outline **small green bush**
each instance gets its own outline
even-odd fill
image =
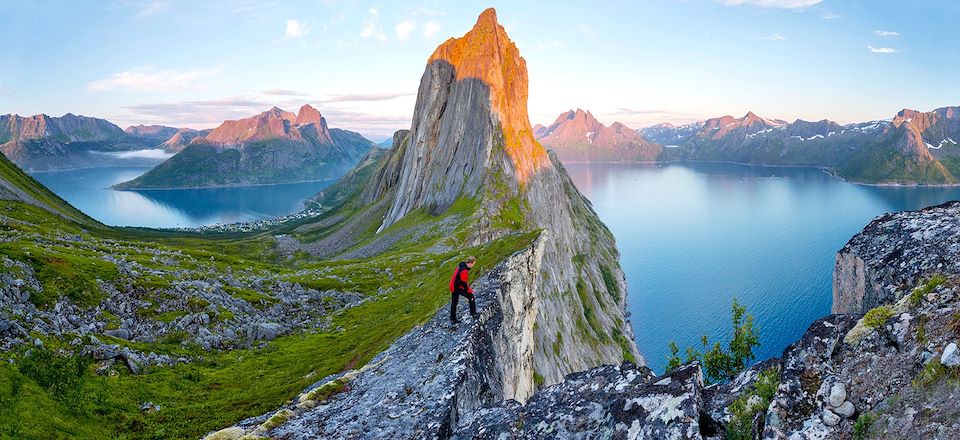
[[[53,398],[61,402],[68,403],[67,407],[80,407],[83,399],[83,388],[88,369],[92,364],[90,357],[69,355],[61,355],[44,348],[34,348],[26,353],[19,362],[19,368],[22,373],[36,382],[41,388],[46,389]]]
[[[856,440],[865,440],[873,423],[875,422],[876,418],[872,413],[862,413],[857,419],[854,424],[853,439]]]
[[[667,358],[668,362],[666,370],[668,372],[684,363],[699,360],[702,365],[705,381],[712,383],[731,378],[743,370],[755,357],[753,349],[759,345],[759,336],[753,324],[753,316],[747,313],[745,307],[741,305],[734,299],[732,305],[732,337],[726,350],[718,341],[711,346],[707,335],[701,336],[701,342],[704,352],[698,352],[691,347],[687,348],[685,361],[681,361],[678,348],[675,342],[670,342],[670,354]]]
[[[740,395],[730,406],[731,419],[726,428],[727,439],[736,440],[751,440],[753,436],[753,420],[756,414],[766,411],[775,394],[780,382],[779,371],[775,368],[771,368],[762,372],[753,386]],[[753,404],[749,404],[754,395],[760,399],[754,399]]]
[[[893,316],[893,310],[889,305],[884,305],[873,308],[864,315],[863,320],[864,325],[870,328],[876,328],[884,324],[887,320]]]
[[[945,276],[938,274],[932,276],[925,281],[921,285],[914,288],[910,295],[910,299],[909,300],[911,307],[919,306],[925,296],[946,282]]]
[[[544,383],[545,383],[545,379],[542,375],[535,371],[534,370],[533,376],[533,380],[536,387],[539,388],[543,387]]]

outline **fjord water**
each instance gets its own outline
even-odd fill
[[[333,182],[322,181],[275,185],[240,187],[138,191],[115,191],[109,189],[112,185],[132,179],[148,171],[150,167],[132,166],[128,167],[107,167],[33,173],[33,177],[80,210],[103,223],[114,226],[169,227],[186,227],[258,220],[294,213],[304,209],[303,202]]]
[[[574,182],[615,236],[629,287],[628,307],[638,345],[654,372],[662,373],[671,339],[677,342],[682,352],[688,344],[700,350],[700,335],[726,342],[730,329],[731,301],[735,297],[754,315],[761,337],[757,360],[780,355],[786,346],[799,338],[813,321],[830,313],[832,272],[836,252],[875,217],[886,212],[912,210],[960,198],[960,188],[863,186],[847,183],[812,168],[778,168],[712,163],[689,164],[572,164],[566,166]]]

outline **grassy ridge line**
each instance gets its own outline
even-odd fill
[[[51,209],[77,221],[85,226],[97,229],[106,229],[107,227],[83,213],[55,194],[23,171],[0,152],[0,178],[4,179],[31,196]]]
[[[87,399],[83,408],[69,408],[25,377],[13,365],[0,364],[0,401],[13,403],[0,410],[0,425],[24,438],[196,438],[209,431],[230,425],[244,418],[272,410],[321,377],[363,364],[411,329],[429,319],[448,299],[445,289],[449,269],[463,253],[454,252],[441,255],[410,253],[385,255],[369,260],[341,264],[319,263],[315,267],[335,267],[335,274],[350,276],[350,286],[343,286],[328,278],[320,280],[293,277],[289,279],[317,289],[349,287],[373,296],[381,286],[393,291],[338,314],[334,319],[335,332],[299,334],[280,338],[262,348],[221,353],[202,353],[204,362],[152,370],[138,376],[97,377],[88,372],[84,392]],[[539,232],[507,237],[487,245],[464,250],[477,255],[481,262],[477,269],[479,275],[486,273],[498,262],[530,245]],[[147,414],[139,412],[139,405],[148,401],[161,405],[161,411]],[[10,383],[21,382],[20,396],[13,396]],[[388,267],[394,275],[392,280],[385,279],[383,274]]]

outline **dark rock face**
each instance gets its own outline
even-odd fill
[[[883,215],[872,221],[863,231],[852,238],[837,255],[833,279],[833,313],[862,313],[877,305],[893,302],[910,290],[904,291],[903,286],[913,287],[922,277],[936,273],[951,274],[960,274],[960,202],[950,202],[920,210]]]
[[[567,376],[563,382],[537,393],[523,406],[512,400],[497,407],[485,408],[468,415],[466,423],[460,427],[452,438],[469,439],[615,438],[630,439],[645,438],[702,439],[699,421],[702,408],[702,374],[698,364],[685,365],[661,377],[654,377],[649,369],[626,363],[621,366],[605,366]]]

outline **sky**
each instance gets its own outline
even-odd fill
[[[495,6],[501,21],[527,61],[530,87],[529,104],[531,123],[549,124],[564,110],[583,107],[608,124],[618,120],[636,129],[662,122],[684,123],[727,114],[739,116],[751,111],[768,118],[817,120],[825,118],[843,123],[890,118],[903,107],[924,110],[960,104],[960,40],[954,36],[960,3],[953,0],[896,1],[874,0],[681,0],[523,2],[519,1],[289,1],[249,0],[165,1],[161,0],[69,1],[0,1],[0,38],[8,42],[0,61],[0,114],[79,114],[107,119],[123,127],[141,123],[197,128],[216,127],[222,120],[249,117],[275,105],[292,112],[306,102],[321,110],[330,126],[355,130],[377,141],[410,124],[418,86],[427,58],[443,40],[466,33],[484,8]]]

